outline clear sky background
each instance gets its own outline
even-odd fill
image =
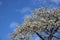
[[[8,36],[8,34],[14,31],[15,31],[15,29],[16,25],[20,25],[23,21],[23,19],[27,16],[31,14],[30,11],[40,7],[43,7],[47,5],[52,8],[55,8],[60,6],[60,0],[0,0],[0,40],[10,40]],[[38,40],[38,39],[39,38],[35,39]]]

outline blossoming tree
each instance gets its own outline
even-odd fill
[[[29,35],[31,35],[35,33],[36,33],[41,40],[46,40],[42,35],[37,32],[43,32],[49,35],[47,38],[47,40],[52,40],[53,36],[54,37],[58,39],[60,39],[60,37],[54,35],[59,29],[60,31],[60,8],[52,9],[47,9],[47,10],[43,8],[39,8],[35,10],[34,10],[30,16],[25,18],[23,23],[19,26],[16,27],[16,31],[10,34],[10,38],[13,40],[29,40]]]

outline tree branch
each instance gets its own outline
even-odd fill
[[[51,33],[48,38],[48,40],[52,40],[53,34]]]
[[[53,36],[54,37],[58,39],[60,39],[59,37]]]
[[[48,38],[48,40],[52,40],[53,36],[53,32],[54,28],[53,28],[51,29],[50,30],[50,34]]]
[[[43,40],[45,40],[41,35],[40,36],[38,32],[35,33]]]

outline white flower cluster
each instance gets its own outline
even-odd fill
[[[43,30],[44,26],[48,25],[47,29],[48,28],[49,31],[51,28],[55,28],[60,26],[60,9],[59,8],[52,10],[49,11],[42,8],[39,8],[37,9],[32,13],[31,17],[28,17],[26,18],[21,26],[16,28],[16,32],[15,32],[11,34],[11,38],[17,38],[15,37],[19,38],[20,37],[25,39],[27,36],[26,35],[32,34],[36,32],[41,31]],[[26,38],[26,40],[27,40],[27,39]]]

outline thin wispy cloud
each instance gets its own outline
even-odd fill
[[[33,4],[40,3],[40,0],[32,0]]]
[[[26,13],[31,11],[31,8],[29,7],[25,7],[21,9],[17,9],[16,11],[22,13]]]
[[[0,7],[2,5],[2,1],[0,1]]]
[[[48,3],[48,0],[36,0],[32,0],[34,4],[41,4]],[[51,2],[60,3],[60,0],[49,0]]]
[[[43,5],[47,3],[47,0],[32,0],[32,1],[34,5],[39,4]]]
[[[55,4],[59,4],[60,2],[60,0],[52,0],[50,1],[57,3]]]
[[[58,7],[60,3],[60,0],[32,0],[32,4],[40,7],[47,7],[45,6],[54,7]]]
[[[12,22],[11,24],[10,22],[10,28],[14,30],[12,31],[15,31],[15,28],[20,24],[16,22]]]

